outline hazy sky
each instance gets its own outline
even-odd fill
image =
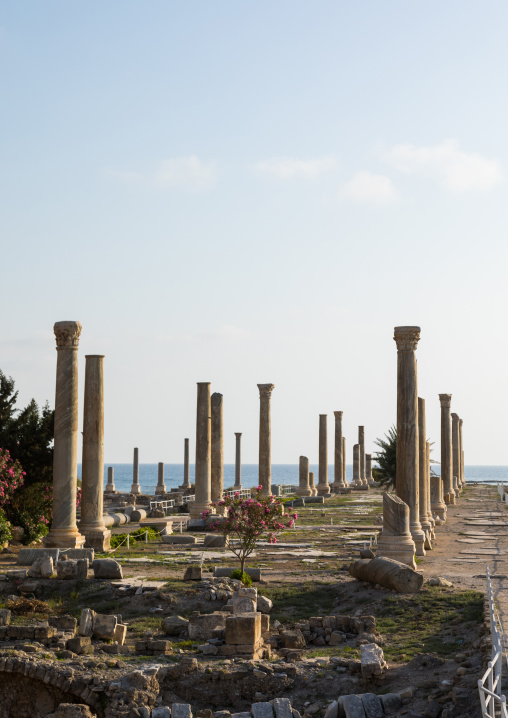
[[[272,382],[272,462],[296,464],[301,454],[318,461],[318,414],[329,413],[329,458],[333,458],[333,410],[343,410],[348,464],[359,423],[366,426],[367,450],[396,420],[396,351],[392,327],[408,323],[423,328],[418,352],[419,392],[426,400],[428,435],[439,459],[439,393],[453,393],[452,407],[464,420],[465,464],[506,464],[508,331],[507,327],[508,5],[503,1],[405,1],[193,0],[24,1],[0,0],[0,176],[1,300],[0,368],[16,380],[22,402],[54,400],[56,354],[52,326],[57,320],[81,320],[80,377],[87,352],[106,354],[106,462],[131,461],[133,445],[140,447],[140,461],[183,461],[183,438],[189,435],[194,453],[196,381],[207,381],[224,396],[225,462],[234,462],[234,431],[243,431],[243,461],[257,462],[259,401],[257,383]]]

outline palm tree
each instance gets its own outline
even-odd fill
[[[396,428],[393,424],[386,434],[384,439],[377,439],[374,443],[381,449],[374,457],[378,465],[373,471],[373,476],[384,488],[394,490],[396,478],[396,455],[397,433]]]

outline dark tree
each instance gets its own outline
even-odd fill
[[[374,457],[379,467],[373,469],[373,476],[381,485],[387,489],[395,489],[396,475],[396,451],[397,437],[396,426],[392,426],[386,434],[384,439],[377,439],[374,443],[381,449]]]

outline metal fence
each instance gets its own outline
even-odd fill
[[[505,695],[502,694],[502,670],[504,638],[500,621],[496,619],[496,611],[489,568],[487,565],[486,572],[487,594],[492,642],[492,650],[491,659],[488,663],[488,667],[482,678],[478,680],[478,687],[482,712],[482,718],[495,718],[499,716],[503,718],[508,718],[508,714]]]
[[[236,495],[237,493],[240,499],[250,498],[251,494],[251,490],[249,489],[235,489],[231,490],[225,491],[223,493],[223,497],[232,497]]]

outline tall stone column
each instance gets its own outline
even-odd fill
[[[432,549],[432,542],[433,524],[430,506],[430,487],[428,488],[428,481],[429,475],[427,461],[426,423],[425,408],[425,400],[422,398],[418,398],[418,424],[419,446],[419,513],[420,523],[426,536],[425,545],[425,549]]]
[[[409,506],[410,530],[414,542],[417,556],[425,555],[424,543],[425,535],[422,529],[419,518],[419,446],[418,423],[417,369],[415,352],[420,336],[420,328],[411,326],[395,327],[394,336],[397,346],[397,409],[396,494]]]
[[[374,480],[372,474],[372,456],[371,454],[367,454],[365,455],[366,461],[366,476],[367,484],[370,485],[372,484]]]
[[[432,540],[435,540],[435,529],[436,521],[433,514],[431,503],[431,472],[430,449],[430,442],[426,441],[426,489],[427,497],[426,502],[428,509],[427,515],[431,524],[432,528],[431,532]]]
[[[459,418],[459,434],[460,456],[460,471],[459,484],[462,489],[465,485],[464,461],[463,438],[463,420]]]
[[[164,480],[164,463],[159,461],[158,466],[158,481],[157,485],[155,489],[155,495],[162,495],[167,493],[167,492]]]
[[[344,436],[342,439],[342,451],[343,473],[343,478],[345,486],[347,487],[348,485],[346,473],[346,440]]]
[[[438,525],[445,523],[447,511],[446,505],[444,500],[443,481],[441,476],[429,476],[430,492],[430,500],[431,510],[435,524]],[[430,473],[430,442],[427,442],[427,461]]]
[[[183,483],[179,489],[186,490],[190,489],[191,484],[190,483],[189,458],[189,438],[184,438],[184,476]]]
[[[134,448],[133,457],[133,481],[131,486],[130,493],[136,495],[141,493],[141,490],[139,482],[139,453],[138,448]]]
[[[271,418],[270,405],[271,395],[274,388],[274,384],[258,384],[258,388],[260,393],[260,418],[259,441],[259,483],[262,487],[262,495],[265,496],[271,495]]]
[[[305,497],[313,495],[309,485],[309,459],[304,456],[300,456],[299,461],[299,486],[297,492],[296,491],[297,496]]]
[[[108,467],[107,472],[107,483],[105,488],[105,492],[108,493],[114,493],[115,491],[114,478],[114,467]]]
[[[311,491],[311,496],[317,496],[317,490],[315,486],[314,479],[314,472],[309,472],[309,487]]]
[[[223,449],[223,395],[219,393],[214,393],[211,397],[211,494],[212,502],[217,502],[221,500],[223,495],[224,472]]]
[[[81,324],[75,321],[65,321],[54,324],[57,349],[57,359],[55,405],[53,475],[53,525],[44,540],[44,546],[59,548],[79,548],[83,546],[85,539],[77,530],[76,521],[77,465],[78,418],[78,366],[77,355]]]
[[[102,551],[110,549],[111,531],[106,528],[103,517],[104,441],[104,405],[103,356],[87,355],[85,367],[84,411],[83,432],[81,519],[79,523],[79,532],[85,536],[85,546]]]
[[[335,423],[334,461],[334,481],[331,486],[332,490],[335,492],[346,487],[345,477],[343,474],[343,456],[342,454],[343,446],[342,423],[343,411],[334,411]]]
[[[361,482],[360,469],[360,447],[358,443],[353,446],[353,479],[352,484],[355,486],[359,486],[363,483]]]
[[[200,519],[204,511],[211,508],[211,415],[210,382],[199,382],[197,386],[197,405],[196,438],[195,483],[195,501],[190,503],[189,512],[192,519]]]
[[[235,464],[235,481],[234,488],[240,491],[242,487],[241,480],[241,442],[242,432],[235,432],[236,441]]]
[[[366,484],[365,459],[365,430],[364,426],[358,426],[358,442],[360,454],[360,478],[361,484]]]
[[[321,496],[330,496],[330,489],[328,481],[328,462],[327,439],[327,415],[319,415],[319,479],[317,487],[317,494]]]
[[[452,435],[450,414],[452,394],[439,394],[439,398],[441,407],[441,476],[443,489],[444,501],[448,504],[455,504],[455,499],[454,481],[452,470]]]
[[[454,499],[446,503],[455,503],[455,500],[459,493],[458,489],[460,472],[460,437],[459,416],[455,413],[451,414],[452,424],[452,469],[453,483],[451,483],[450,493]],[[445,502],[446,500],[446,485],[445,487]]]

